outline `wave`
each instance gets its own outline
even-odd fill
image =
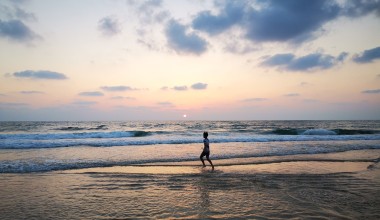
[[[351,129],[307,129],[307,130],[291,128],[287,128],[285,129],[274,129],[271,133],[279,135],[354,135],[375,134],[379,134],[380,132],[380,131],[376,130],[371,130]]]
[[[76,159],[66,160],[60,159],[38,160],[22,160],[2,161],[0,164],[0,173],[25,173],[38,172],[59,171],[75,169],[102,167],[123,166],[131,166],[135,165],[142,166],[156,166],[160,163],[177,162],[195,161],[198,157],[188,156],[174,158],[151,158],[132,160],[127,160],[129,159],[114,161],[116,160],[98,159]],[[274,157],[261,161],[259,160],[255,162],[231,162],[231,164],[225,164],[222,166],[231,165],[237,165],[271,163],[289,162],[308,161],[333,162],[368,162],[379,163],[380,158],[374,159],[338,159],[321,157],[313,158],[277,157],[281,156],[308,155],[343,152],[357,150],[380,149],[380,145],[364,145],[354,145],[337,148],[331,147],[317,147],[306,149],[304,147],[292,149],[281,149],[263,152],[239,153],[232,155],[213,155],[213,159],[224,159],[247,158]]]
[[[148,132],[135,131],[137,132],[119,132],[97,133],[78,133],[79,136],[71,134],[55,134],[53,140],[51,136],[44,137],[43,134],[39,139],[34,136],[32,140],[28,137],[19,136],[15,135],[10,138],[5,140],[1,140],[0,145],[0,149],[27,149],[48,148],[71,147],[81,146],[100,147],[127,146],[132,146],[168,144],[183,144],[202,143],[202,139],[198,137],[186,136],[172,136],[166,135],[158,137],[156,136],[144,137],[152,134]],[[216,137],[212,139],[212,143],[252,142],[288,142],[311,141],[341,141],[364,140],[380,140],[380,135],[258,135],[254,136],[246,136],[230,137],[228,136]],[[82,135],[86,136],[87,138],[80,137]],[[67,138],[74,136],[68,140]]]
[[[106,125],[99,125],[99,126],[91,128],[83,127],[79,127],[73,126],[63,127],[55,129],[55,130],[62,131],[73,131],[90,130],[106,130],[108,129]]]
[[[137,137],[142,137],[147,136],[151,134],[150,132],[140,131],[116,131],[112,132],[91,132],[69,133],[41,133],[27,134],[0,134],[0,139],[13,139],[18,140],[22,139],[33,140],[44,140],[67,139],[80,139],[103,138],[114,138]]]
[[[66,131],[75,131],[86,130],[86,128],[76,127],[71,126],[67,127],[58,128],[55,130]]]

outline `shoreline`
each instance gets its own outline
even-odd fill
[[[374,149],[372,150],[357,150],[335,153],[329,153],[305,155],[275,156],[225,159],[213,160],[215,167],[215,172],[222,173],[240,173],[253,174],[257,173],[298,174],[318,174],[341,173],[352,173],[366,171],[370,168],[376,168],[380,160],[380,149]],[[206,160],[206,168],[202,168],[200,161],[186,161],[182,162],[172,162],[154,163],[138,164],[119,166],[86,168],[57,171],[50,171],[58,173],[84,173],[100,173],[151,174],[195,174],[205,172],[212,172],[209,165]]]
[[[202,168],[199,161],[106,167],[30,173],[8,173],[0,174],[0,193],[1,197],[0,210],[4,219],[28,219],[32,218],[45,219],[207,219],[211,218],[234,219],[244,218],[249,219],[380,219],[380,164],[378,160],[380,150],[362,150],[347,152],[306,156],[309,161],[300,161],[284,162],[286,157],[250,158],[215,160],[215,171],[211,172],[211,167]],[[286,158],[299,160],[306,155],[298,155]]]

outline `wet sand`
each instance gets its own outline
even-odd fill
[[[106,219],[205,219],[209,218],[234,219],[238,218],[255,219],[380,219],[380,150],[366,150],[329,154],[286,156],[274,157],[215,160],[216,170],[212,172],[210,167],[202,168],[199,161],[175,163],[160,163],[128,166],[106,167],[38,173],[18,174],[0,174],[0,212],[3,219]]]

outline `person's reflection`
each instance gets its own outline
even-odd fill
[[[210,195],[210,189],[212,181],[212,173],[202,170],[202,171],[199,178],[198,185],[198,189],[200,197],[199,218],[207,218],[210,214],[210,208],[211,204]]]

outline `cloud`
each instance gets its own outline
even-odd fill
[[[261,64],[265,66],[273,66],[284,65],[288,64],[294,59],[295,55],[291,54],[276,54],[276,55],[269,57],[264,61]]]
[[[186,86],[175,86],[171,89],[178,91],[184,91],[188,90],[188,87]]]
[[[170,88],[168,86],[164,86],[160,88],[162,89],[160,90],[166,91]]]
[[[14,102],[0,102],[0,107],[26,107],[30,105],[26,103]]]
[[[96,97],[103,96],[105,95],[101,92],[95,91],[91,92],[82,92],[77,95],[82,96],[87,96]]]
[[[152,24],[157,22],[160,23],[164,21],[169,17],[170,17],[170,13],[168,11],[160,9],[162,8],[162,0],[148,0],[146,1],[127,1],[128,6],[133,6],[136,11],[138,17],[141,24],[143,25]]]
[[[335,18],[339,15],[340,8],[337,4],[327,0],[311,1],[296,0],[282,1],[271,0],[269,1],[258,1],[252,4],[241,1],[227,1],[221,8],[219,14],[214,15],[209,11],[200,12],[193,21],[193,28],[207,33],[211,35],[219,34],[227,30],[234,25],[239,26],[243,31],[247,39],[255,42],[278,41],[291,41],[299,43],[313,38],[317,30],[327,22]]]
[[[204,83],[196,83],[192,85],[191,88],[197,90],[203,90],[207,88],[208,84]]]
[[[298,93],[288,93],[290,94],[286,94],[283,96],[290,97],[296,97],[301,95]]]
[[[203,39],[194,33],[188,33],[186,29],[188,28],[174,20],[170,20],[167,25],[166,28],[165,32],[167,39],[169,47],[176,51],[176,52],[186,54],[194,54],[199,55],[207,51],[207,45],[208,43]]]
[[[375,89],[373,90],[365,90],[360,93],[371,94],[380,94],[380,89]]]
[[[161,7],[162,3],[162,0],[146,0],[148,1],[143,1],[143,3],[139,6],[139,10],[142,11],[147,12],[159,7]]]
[[[20,91],[21,94],[31,95],[36,94],[46,94],[44,92],[38,91]]]
[[[103,87],[99,87],[103,90],[110,92],[114,92],[129,91],[138,90],[134,88],[132,88],[129,86],[101,86]]]
[[[170,102],[158,102],[157,104],[161,106],[172,107],[174,106],[174,104]]]
[[[171,16],[168,10],[163,9],[162,4],[162,0],[144,0],[139,1],[129,0],[126,5],[130,6],[130,12],[135,14],[135,16],[138,20],[138,24],[136,29],[135,29],[138,36],[137,43],[152,51],[161,51],[165,47],[162,42],[155,37],[157,33],[161,33],[163,24],[169,20]]]
[[[233,38],[228,40],[231,42],[227,42],[223,49],[224,51],[235,54],[239,54],[243,55],[249,53],[260,50],[260,47],[256,45],[254,46],[250,44],[252,43],[247,43],[243,41],[237,41],[234,36]]]
[[[72,102],[72,104],[77,105],[93,105],[98,103],[94,101],[74,101],[76,102]]]
[[[67,79],[67,78],[64,74],[56,72],[44,70],[37,71],[29,70],[24,70],[26,71],[16,72],[12,74],[14,77],[21,78],[37,79],[62,80]]]
[[[343,6],[342,10],[342,14],[349,17],[357,17],[365,15],[371,13],[375,12],[377,16],[380,16],[380,1],[378,0],[371,0],[367,1],[359,0],[350,0],[345,2],[347,3]]]
[[[337,61],[341,62],[345,61],[345,60],[349,54],[347,52],[342,52],[337,58],[336,57]]]
[[[30,42],[37,39],[41,39],[41,37],[35,33],[27,26],[20,20],[13,19],[13,20],[4,21],[0,19],[0,37],[1,37],[20,42]]]
[[[219,34],[228,29],[242,20],[244,13],[244,6],[245,6],[244,2],[232,1],[226,1],[226,5],[221,9],[219,14],[217,15],[212,14],[211,11],[203,11],[197,14],[195,18],[192,22],[192,27],[198,30],[203,31],[211,35]]]
[[[309,54],[304,56],[298,57],[292,54],[277,54],[269,57],[265,57],[263,62],[261,64],[262,66],[277,67],[290,71],[311,71],[319,69],[328,69],[344,61],[345,57],[347,57],[347,53],[343,52],[337,57],[329,55],[318,53]]]
[[[269,99],[263,98],[250,98],[241,100],[243,102],[257,102],[266,101]]]
[[[311,39],[314,37],[316,31],[327,22],[337,17],[339,12],[339,8],[337,4],[327,0],[311,1],[296,0],[282,1],[271,0],[262,5],[260,10],[253,9],[248,12],[247,17],[247,23],[245,24],[246,34],[247,38],[254,41],[292,41],[298,43]]]
[[[15,8],[14,6],[14,13],[15,17],[19,18],[18,19],[30,21],[37,21],[37,18],[34,13],[31,13],[24,10],[16,6]]]
[[[305,99],[303,100],[302,101],[302,102],[307,103],[317,103],[321,101],[314,99]]]
[[[366,50],[359,55],[355,55],[353,59],[356,63],[370,63],[376,60],[380,59],[380,47],[377,47],[372,49]]]
[[[135,100],[135,98],[131,97],[117,96],[113,96],[115,97],[111,97],[111,99],[116,100],[121,100],[125,99],[130,100]]]
[[[204,32],[212,36],[224,33],[234,26],[238,27],[243,32],[242,36],[252,42],[289,42],[299,44],[314,39],[323,33],[323,26],[327,23],[341,16],[352,17],[363,16],[374,12],[380,15],[380,1],[376,0],[361,1],[363,0],[342,1],[320,0],[307,1],[301,0],[288,0],[286,1],[272,0],[266,1],[224,1],[218,4],[219,13],[213,13],[208,10],[199,12],[194,18],[192,22],[192,27],[197,30]]]
[[[317,53],[313,53],[315,54],[311,54],[294,59],[287,67],[287,69],[297,71],[302,71],[316,69],[326,69],[330,68],[335,65],[335,59],[333,56],[329,55],[325,55]]]
[[[113,36],[121,32],[121,29],[118,20],[114,18],[107,16],[109,17],[105,17],[99,20],[98,24],[98,28],[102,33],[103,35],[108,36]]]

